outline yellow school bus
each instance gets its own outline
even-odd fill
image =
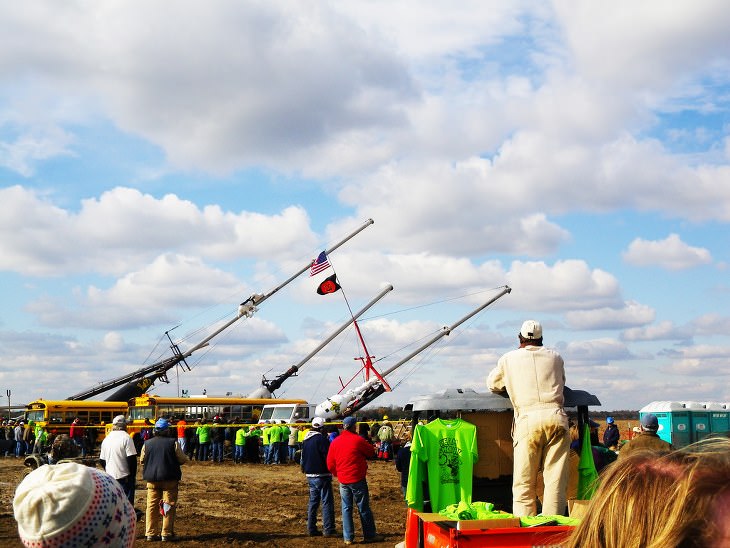
[[[49,434],[67,434],[74,419],[78,418],[80,426],[86,433],[89,429],[95,429],[97,443],[104,439],[105,431],[105,425],[111,423],[114,416],[119,415],[126,415],[128,405],[124,402],[116,402],[81,400],[49,400],[39,399],[28,403],[25,407],[24,415],[26,423],[32,421],[36,424],[47,428]]]
[[[296,399],[257,399],[222,396],[170,397],[145,394],[128,400],[127,423],[127,430],[132,434],[146,427],[151,429],[157,419],[163,417],[170,419],[173,423],[183,418],[189,424],[205,419],[209,421],[218,415],[225,423],[244,424],[251,424],[258,421],[263,406],[273,403],[292,404],[307,404],[306,400]]]

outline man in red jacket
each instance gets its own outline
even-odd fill
[[[360,516],[365,543],[385,541],[385,537],[377,533],[373,514],[370,508],[368,485],[366,480],[367,464],[366,459],[376,457],[375,448],[367,441],[356,433],[356,419],[350,415],[343,420],[343,432],[331,443],[327,458],[327,466],[329,470],[339,481],[341,500],[344,543],[348,545],[354,543],[353,501],[357,506]]]

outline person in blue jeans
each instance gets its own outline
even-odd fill
[[[326,462],[329,444],[327,437],[323,432],[324,420],[316,416],[312,421],[312,427],[307,433],[304,439],[300,461],[301,470],[306,475],[309,486],[309,497],[307,527],[309,536],[318,536],[323,535],[329,537],[336,536],[334,512],[334,501],[332,485],[332,475],[328,470]],[[320,504],[322,509],[323,532],[317,529],[317,515]]]
[[[343,536],[345,544],[351,544],[354,540],[354,533],[353,506],[356,505],[360,516],[364,539],[364,542],[379,542],[376,539],[377,533],[374,518],[369,503],[369,494],[368,485],[366,480],[362,480],[358,482],[347,484],[340,484],[340,491],[342,512],[343,530]]]
[[[344,544],[354,544],[354,535],[353,506],[356,505],[360,516],[365,543],[385,541],[385,536],[377,533],[374,517],[370,508],[368,486],[366,478],[367,466],[366,459],[373,459],[376,455],[374,446],[356,433],[356,418],[349,416],[343,420],[343,432],[331,443],[327,458],[327,466],[332,475],[338,478],[341,500]]]

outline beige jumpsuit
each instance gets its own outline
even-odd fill
[[[488,374],[487,385],[492,392],[507,392],[514,408],[513,439],[513,515],[518,516],[532,516],[536,514],[536,486],[538,470],[542,469],[544,478],[544,500],[541,513],[545,515],[561,515],[565,512],[570,441],[567,415],[563,409],[563,390],[565,382],[563,358],[554,350],[539,346],[528,345],[506,353],[500,358],[496,367]]]

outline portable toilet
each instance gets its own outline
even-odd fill
[[[646,414],[653,414],[657,417],[659,425],[658,434],[660,438],[672,444],[674,448],[682,447],[691,443],[691,433],[690,414],[686,407],[682,402],[663,401],[656,401],[648,404],[641,409],[639,413],[640,420]]]
[[[705,408],[707,409],[709,416],[710,433],[713,435],[717,435],[727,437],[730,433],[730,411],[725,404],[717,402],[705,402]]]
[[[707,410],[705,404],[701,402],[687,401],[682,403],[684,403],[690,414],[690,432],[691,430],[690,442],[694,442],[709,436],[711,432],[710,427],[710,414]]]

